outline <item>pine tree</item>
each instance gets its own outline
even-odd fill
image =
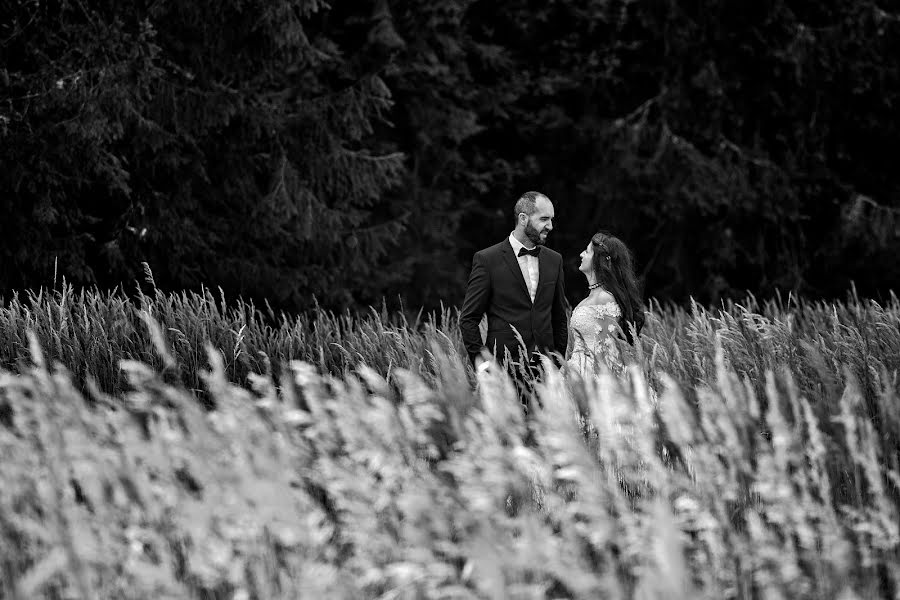
[[[404,168],[402,154],[376,144],[373,133],[392,103],[389,91],[377,72],[366,70],[359,47],[342,47],[332,37],[341,35],[346,23],[332,20],[325,4],[316,0],[234,2],[156,3],[149,6],[98,4],[20,10],[7,46],[10,85],[3,125],[3,187],[6,213],[16,216],[3,227],[14,233],[3,248],[4,280],[33,285],[39,262],[63,254],[62,271],[77,282],[115,283],[138,276],[141,261],[149,262],[159,283],[168,287],[211,285],[292,308],[310,306],[313,298],[332,306],[375,297],[395,280],[398,272],[384,261],[403,228],[403,218],[385,204],[386,192],[400,183]],[[33,16],[33,27],[19,27]],[[10,272],[24,273],[17,282]]]

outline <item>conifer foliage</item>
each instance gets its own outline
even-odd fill
[[[459,303],[473,252],[509,234],[509,207],[523,190],[541,189],[557,204],[557,229],[549,243],[571,258],[598,229],[613,230],[634,249],[649,294],[666,300],[714,302],[749,291],[766,297],[779,290],[835,298],[854,282],[863,296],[879,296],[900,285],[900,178],[891,149],[900,143],[895,107],[900,103],[900,11],[882,2],[757,3],[738,6],[721,0],[657,3],[622,0],[368,0],[329,4],[312,0],[129,3],[21,0],[0,9],[0,292],[49,284],[57,273],[73,283],[132,284],[146,261],[163,289],[213,287],[292,310],[316,306],[368,305],[402,295],[408,306]],[[584,288],[573,261],[566,264],[571,291]]]
[[[384,257],[400,231],[404,213],[386,209],[385,192],[400,182],[403,155],[375,143],[373,133],[391,104],[390,92],[378,74],[361,56],[367,48],[340,46],[328,33],[340,36],[343,30],[330,23],[325,4],[314,0],[234,2],[154,3],[141,7],[111,3],[20,3],[0,38],[8,63],[2,115],[2,162],[0,210],[11,218],[3,223],[1,279],[10,286],[50,282],[54,267],[79,282],[109,283],[133,279],[143,259],[153,265],[161,284],[182,286],[214,281],[230,292],[259,296],[296,307],[314,297],[338,305],[352,300],[345,289],[356,290],[362,300],[375,298],[393,271]]]

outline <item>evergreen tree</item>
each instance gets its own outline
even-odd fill
[[[484,199],[496,178],[505,178],[493,156],[478,143],[483,132],[491,126],[500,86],[493,78],[508,76],[503,71],[503,50],[473,29],[469,14],[470,0],[453,0],[437,3],[427,0],[411,0],[407,2],[392,2],[390,8],[392,31],[402,43],[396,45],[394,58],[385,70],[385,77],[397,101],[392,113],[395,129],[388,133],[409,158],[409,171],[399,198],[417,207],[410,214],[410,227],[403,248],[416,259],[410,276],[412,284],[406,294],[414,302],[434,307],[439,302],[454,304],[461,301],[472,253],[484,242],[483,222],[493,222],[495,210]],[[387,1],[378,3],[387,11]],[[516,200],[506,195],[507,204]]]
[[[219,285],[231,292],[267,298],[284,306],[303,307],[315,296],[331,305],[354,301],[350,291],[369,301],[390,284],[392,269],[383,261],[402,228],[403,215],[394,215],[383,201],[385,191],[401,182],[403,156],[374,142],[373,129],[391,105],[390,91],[376,72],[365,71],[363,62],[334,42],[327,8],[316,1],[157,3],[147,6],[62,3],[53,8],[20,5],[4,45],[10,83],[4,102],[2,197],[15,220],[4,222],[3,279],[13,284],[30,283],[58,256],[61,270],[78,282],[112,283],[136,276],[142,260],[149,262],[162,286]]]
[[[404,296],[411,305],[459,301],[473,251],[509,232],[509,206],[524,189],[544,190],[557,204],[558,224],[550,244],[573,257],[597,228],[614,229],[636,250],[650,293],[665,298],[711,300],[749,290],[765,294],[779,288],[824,295],[842,294],[852,277],[864,294],[883,291],[900,283],[898,179],[889,150],[900,137],[893,114],[900,99],[900,72],[892,58],[900,48],[900,15],[873,4],[772,2],[742,6],[717,0],[665,4],[607,0],[446,0],[377,0],[329,5],[313,0],[226,0],[222,3],[6,3],[0,18],[0,289],[49,284],[55,269],[77,283],[118,284],[141,276],[140,263],[146,260],[163,288],[209,284],[292,308],[311,307],[313,295],[328,306],[379,303],[383,294]],[[570,260],[570,284],[582,282]]]
[[[890,256],[900,250],[897,172],[885,164],[900,133],[891,114],[900,99],[900,71],[890,58],[900,46],[900,16],[870,3],[858,5],[834,2],[795,6],[777,2],[740,6],[718,0],[662,4],[600,0],[534,3],[523,0],[469,3],[462,21],[475,38],[481,33],[499,47],[505,64],[492,78],[493,120],[480,113],[478,124],[485,129],[471,140],[480,155],[495,157],[495,171],[509,174],[507,182],[495,177],[482,196],[487,215],[497,212],[480,237],[495,237],[506,226],[504,210],[517,190],[541,188],[557,203],[558,227],[550,242],[569,256],[577,254],[594,230],[614,229],[636,249],[651,294],[680,301],[691,295],[707,302],[748,290],[768,295],[778,288],[819,295],[842,295],[853,278],[868,293],[885,292],[900,281],[900,270]],[[571,263],[569,274],[577,285],[582,282]]]

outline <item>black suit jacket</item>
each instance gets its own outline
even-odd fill
[[[507,348],[515,360],[519,360],[520,344],[513,329],[521,336],[528,356],[535,351],[547,353],[554,351],[564,356],[567,348],[568,332],[562,258],[560,254],[546,247],[541,248],[539,256],[539,280],[535,299],[532,303],[524,277],[509,240],[475,253],[459,321],[463,340],[471,362],[485,347],[502,361]],[[487,313],[487,338],[483,344],[478,324]]]

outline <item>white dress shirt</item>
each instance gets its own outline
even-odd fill
[[[509,241],[516,256],[530,295],[532,302],[534,302],[539,281],[539,261],[538,257],[529,255],[519,256],[519,250],[526,247],[515,238],[514,234],[510,233]]]

